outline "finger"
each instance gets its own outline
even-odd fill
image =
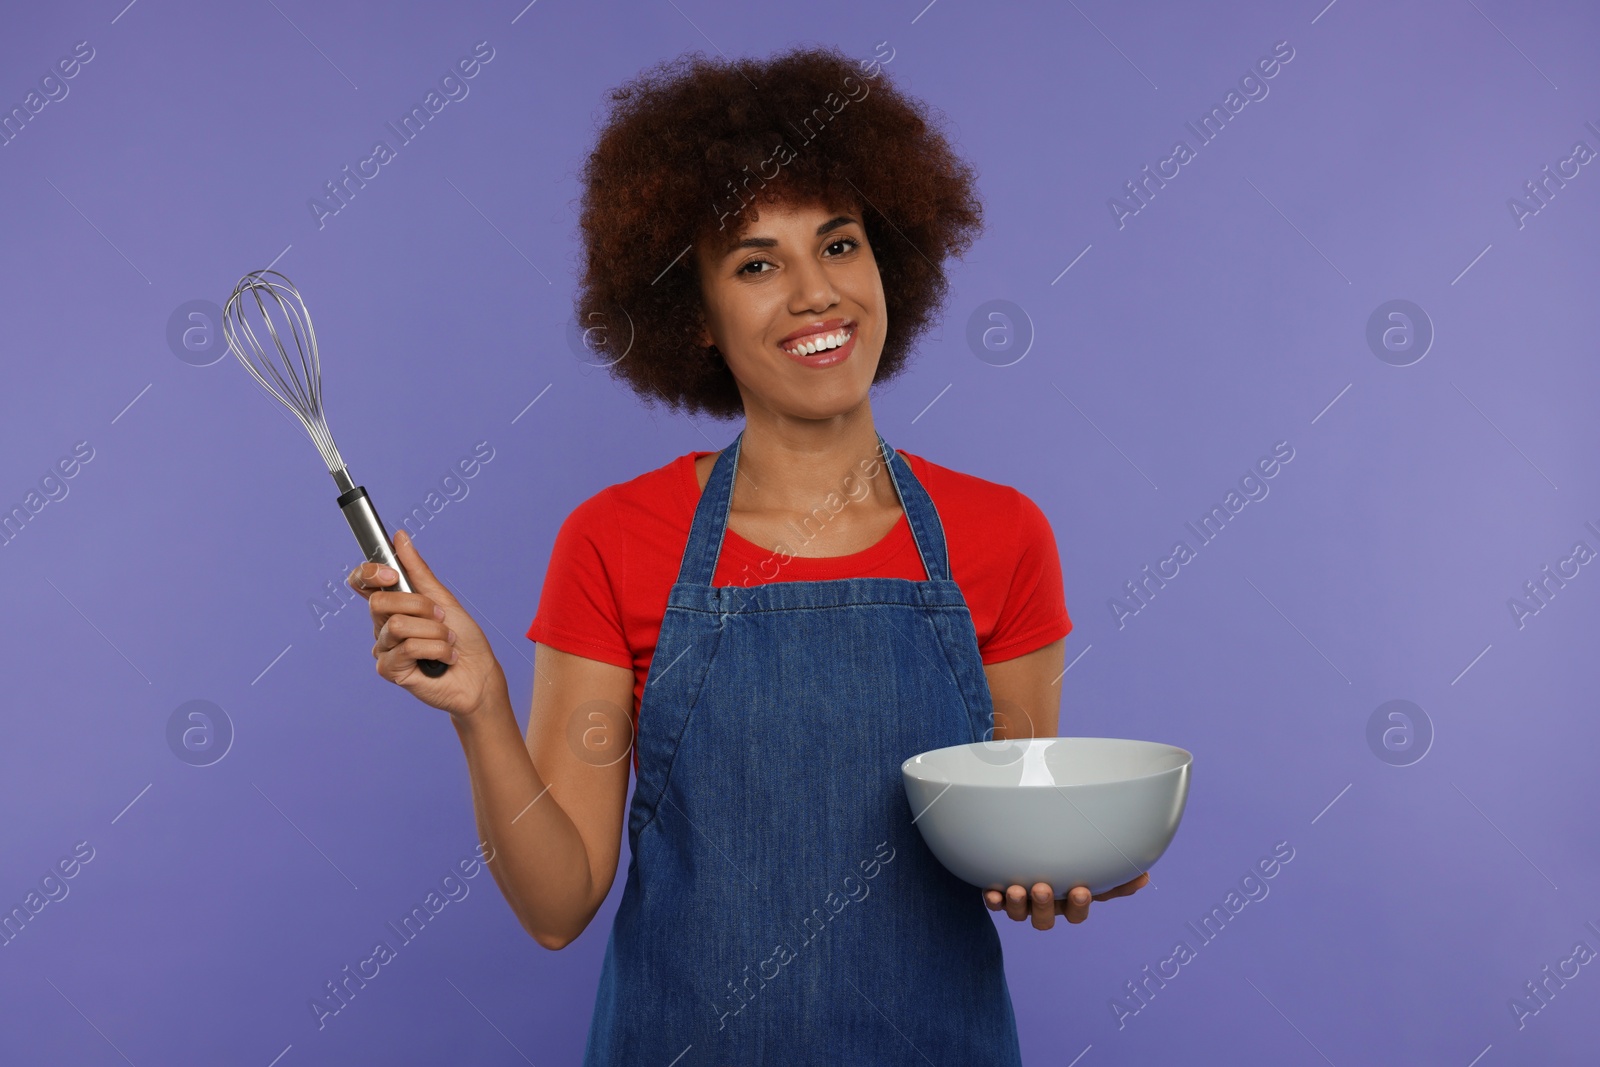
[[[1026,890],[1020,885],[1012,885],[1007,889],[1005,901],[1005,908],[1007,916],[1015,921],[1021,921],[1028,916],[1028,903]]]
[[[374,637],[389,618],[399,615],[444,622],[447,612],[431,597],[419,592],[406,593],[396,590],[370,593],[368,597],[369,609],[374,622]]]
[[[983,896],[987,907],[992,911],[1000,911],[1003,905],[1003,895],[999,890],[984,890]]]
[[[441,641],[451,644],[455,643],[455,634],[445,623],[434,618],[419,618],[413,615],[395,614],[389,616],[379,630],[375,644],[380,651],[386,651],[394,648],[407,639],[421,639]]]
[[[1056,915],[1055,900],[1052,887],[1048,883],[1040,882],[1031,887],[1031,917],[1034,928],[1041,930],[1047,930],[1053,927]]]
[[[393,585],[397,580],[397,575],[391,568],[372,562],[364,562],[352,570],[347,577],[347,585],[365,599],[376,591]]]
[[[417,661],[423,659],[431,659],[453,664],[458,656],[453,642],[410,638],[378,656],[378,673],[391,680],[397,680],[413,670]]]
[[[448,609],[461,607],[455,598],[436,577],[418,552],[408,532],[402,529],[396,531],[394,542],[396,558],[405,570],[413,589],[428,596]]]
[[[454,641],[431,641],[416,637],[408,637],[383,654],[392,658],[392,662],[403,670],[421,659],[436,659],[444,664],[453,664],[458,656]]]
[[[1091,895],[1087,886],[1075,886],[1070,890],[1063,902],[1063,913],[1069,923],[1075,924],[1083,922],[1087,918]]]
[[[1149,883],[1149,875],[1146,871],[1138,877],[1130,881],[1105,892],[1094,896],[1094,900],[1101,901],[1132,894]]]
[[[1130,895],[1149,884],[1149,876],[1147,871],[1135,879],[1121,886],[1117,887],[1113,890],[1117,895],[1122,896]]]

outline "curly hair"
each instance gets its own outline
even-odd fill
[[[727,250],[763,204],[791,203],[857,207],[881,275],[890,329],[873,383],[894,377],[943,304],[949,285],[942,265],[948,256],[961,257],[982,229],[982,206],[975,191],[975,169],[955,154],[923,103],[895,89],[877,61],[854,61],[832,48],[802,47],[765,59],[709,60],[699,51],[664,61],[610,92],[612,109],[582,170],[583,193],[579,221],[586,259],[574,304],[576,323],[626,335],[631,345],[608,366],[647,402],[726,419],[744,412],[737,384],[721,354],[701,342],[704,306],[695,249]]]

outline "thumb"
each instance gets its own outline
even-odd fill
[[[396,531],[393,540],[396,557],[404,569],[413,589],[444,606],[461,608],[456,599],[436,577],[418,552],[408,532],[402,528]]]

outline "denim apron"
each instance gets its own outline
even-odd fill
[[[1022,1063],[999,939],[979,889],[949,874],[923,844],[902,786],[900,764],[918,752],[990,738],[994,714],[969,609],[950,573],[947,549],[936,508],[904,458],[878,438],[879,449],[905,512],[928,580],[871,577],[712,587],[727,524],[742,432],[719,454],[697,506],[677,580],[671,588],[639,712],[637,781],[627,820],[631,860],[604,957],[584,1064],[705,1067],[765,1065],[1017,1065]]]

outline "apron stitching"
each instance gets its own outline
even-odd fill
[[[715,615],[723,618],[741,614],[775,614],[789,612],[832,610],[846,606],[883,606],[917,608],[946,613],[970,610],[958,605],[932,605],[909,603],[902,601],[853,601],[848,604],[796,605],[756,608],[749,612],[739,611],[730,612],[712,608],[697,608],[678,605],[679,610],[704,615]]]
[[[943,671],[938,670],[939,664],[924,652],[897,626],[891,622],[886,622],[887,627],[904,641],[928,663],[933,666],[937,675],[948,684],[955,688],[960,692],[961,688],[952,668],[949,662],[948,653],[943,652],[942,646],[943,642],[936,629],[934,633],[934,639],[941,647],[941,651],[944,656],[947,670]],[[963,693],[963,703],[965,707],[965,694]]]
[[[687,709],[683,716],[681,726],[672,742],[672,754],[661,774],[660,788],[648,802],[650,815],[639,827],[633,836],[638,837],[655,821],[661,801],[667,799],[666,794],[671,782],[673,771],[682,746],[682,739],[689,729],[704,685],[716,656],[722,634],[720,625],[713,633],[702,635],[714,638],[712,647],[706,658],[699,682],[690,698]],[[693,647],[700,639],[695,637],[686,648]],[[641,693],[641,708],[643,698]]]
[[[977,736],[977,725],[973,720],[975,715],[966,689],[956,681],[955,685],[962,698],[963,704],[967,712],[968,725],[974,742],[984,739]],[[956,668],[950,660],[947,644],[936,631],[936,641],[953,676],[956,676]],[[983,674],[981,664],[978,673],[985,693],[988,693],[987,675]],[[990,708],[988,732],[993,733],[992,693],[990,694]],[[928,620],[931,629],[933,625],[932,620]]]

